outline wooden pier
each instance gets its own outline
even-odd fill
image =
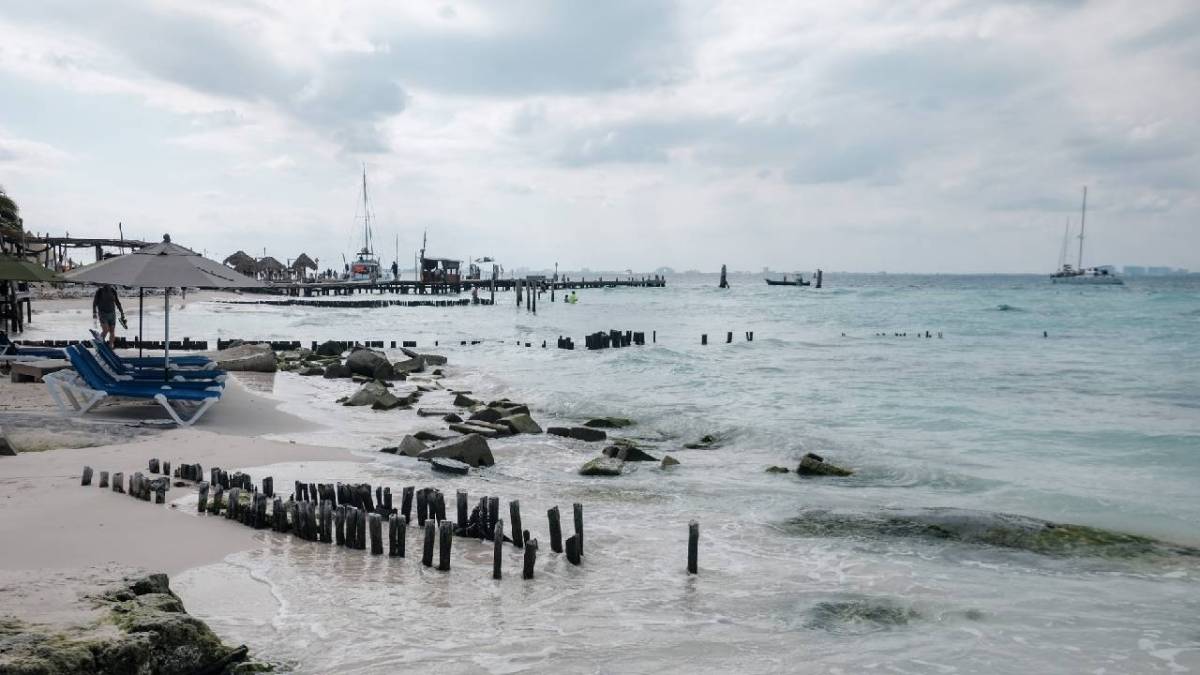
[[[520,285],[535,288],[543,292],[553,291],[627,287],[634,288],[661,288],[666,286],[665,277],[652,276],[605,277],[533,281],[521,278],[470,280],[430,283],[413,280],[396,280],[369,282],[294,282],[274,283],[263,289],[247,289],[243,292],[294,296],[299,297],[340,296],[364,294],[437,295],[458,294],[476,289],[480,291],[513,291]]]

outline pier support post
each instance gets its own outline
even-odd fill
[[[534,577],[534,568],[536,560],[537,544],[537,540],[530,540],[524,548],[524,553],[522,578],[526,580],[532,580]]]
[[[422,563],[425,567],[432,567],[433,563],[433,554],[435,538],[435,527],[433,521],[430,520],[425,523],[424,530],[424,535]]]
[[[209,488],[209,484],[206,480],[199,484],[198,506],[197,511],[202,514],[206,511]]]
[[[687,565],[689,574],[698,574],[698,553],[699,525],[697,521],[691,520],[688,526],[689,533],[688,542],[688,560]]]
[[[563,553],[562,542],[562,536],[560,518],[559,507],[555,506],[548,510],[548,518],[552,552]]]
[[[381,532],[381,516],[377,513],[371,513],[369,516],[369,522],[371,553],[373,555],[381,555],[383,551]]]
[[[583,514],[583,508],[581,503],[573,503],[573,509],[574,523],[577,551],[578,555],[582,557],[584,553],[584,537]]]
[[[496,525],[493,535],[494,540],[493,553],[493,578],[497,580],[502,579],[502,559],[503,531],[504,525],[503,520],[499,520]]]
[[[106,471],[101,471],[100,474],[98,488],[105,488],[109,487],[109,473]]]
[[[468,514],[468,492],[460,490],[456,492],[457,520],[457,529],[464,535],[467,528]]]
[[[453,536],[453,525],[447,521],[442,521],[439,525],[439,552],[438,571],[450,571],[450,559]]]
[[[81,486],[90,486],[92,479],[93,473],[93,469],[89,466],[84,466],[81,479]]]
[[[510,515],[512,526],[512,537],[513,543],[516,548],[522,548],[523,546],[520,512],[520,505],[518,500],[514,500],[510,502]]]

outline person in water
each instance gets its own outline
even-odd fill
[[[110,285],[103,285],[96,292],[93,299],[93,317],[99,321],[101,329],[101,338],[107,342],[110,347],[115,345],[115,331],[117,320],[116,314],[119,310],[121,323],[125,324],[125,315],[118,296],[114,288]]]
[[[568,303],[573,304],[577,303],[578,299],[576,292],[573,289],[568,299]]]

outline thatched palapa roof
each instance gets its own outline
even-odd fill
[[[257,260],[257,264],[259,271],[269,273],[276,273],[285,271],[287,269],[283,264],[273,257],[267,256]]]
[[[317,270],[318,266],[306,253],[302,253],[292,262],[291,269],[299,271],[305,269]]]
[[[239,273],[250,276],[254,276],[258,270],[258,266],[255,260],[243,251],[239,250],[225,259],[222,264],[231,267]]]

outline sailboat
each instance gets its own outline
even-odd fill
[[[373,251],[371,222],[373,217],[369,204],[366,172],[364,163],[362,179],[363,221],[363,245],[356,258],[350,264],[350,282],[375,282],[380,276],[380,261]]]
[[[1063,251],[1060,257],[1060,269],[1051,275],[1052,283],[1094,285],[1122,285],[1123,281],[1107,268],[1101,267],[1083,268],[1083,249],[1086,218],[1087,186],[1083,187],[1083,200],[1081,210],[1081,228],[1078,236],[1079,246],[1078,263],[1074,267],[1069,263],[1065,262],[1066,240],[1064,239]]]

